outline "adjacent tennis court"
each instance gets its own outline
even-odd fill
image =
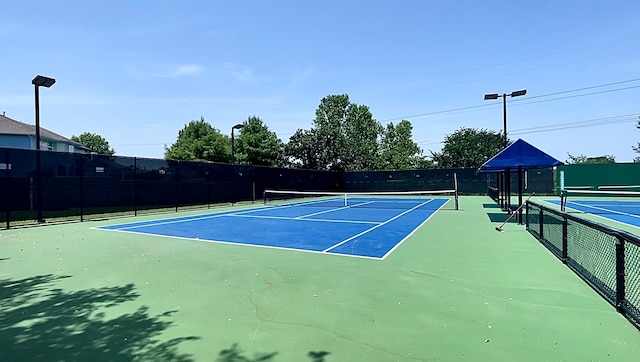
[[[624,191],[590,190],[572,190],[564,190],[560,200],[546,200],[549,202],[560,206],[562,211],[592,214],[607,219],[637,227],[640,227],[640,192]]]
[[[437,195],[448,192],[371,193],[367,194],[291,192],[283,191],[266,191],[265,206],[189,217],[164,219],[106,226],[97,229],[172,237],[201,241],[238,244],[379,259],[384,259],[423,224],[429,220],[434,213],[451,203],[450,208],[457,208],[457,195],[451,190],[451,198]]]

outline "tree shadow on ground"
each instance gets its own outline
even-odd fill
[[[56,282],[71,276],[57,276],[49,274],[22,279],[10,279],[0,280],[0,348],[3,360],[20,361],[32,360],[69,361],[173,361],[183,362],[193,361],[190,355],[178,353],[179,343],[200,339],[192,336],[161,341],[157,338],[174,323],[167,320],[175,311],[171,311],[155,316],[149,315],[147,306],[141,306],[129,313],[112,317],[107,317],[108,308],[135,300],[139,295],[132,284],[75,291],[66,291],[55,287]]]
[[[222,350],[215,361],[218,362],[258,362],[271,361],[279,352],[265,353],[256,353],[252,359],[244,355],[244,351],[240,349],[237,343],[234,343],[230,348]],[[331,352],[323,351],[316,352],[312,351],[306,355],[311,359],[311,362],[325,362],[325,357],[329,355]]]

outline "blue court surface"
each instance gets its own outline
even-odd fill
[[[630,225],[640,227],[640,201],[630,200],[602,200],[587,199],[583,200],[567,200],[566,205],[566,211],[570,212],[574,211],[588,213],[597,215],[601,217]],[[561,203],[556,200],[548,200],[546,201],[558,205]]]
[[[311,202],[254,208],[177,218],[114,225],[97,228],[103,230],[155,235],[202,241],[248,245],[378,259],[384,259],[417,229],[450,200],[444,198],[423,198],[415,201],[403,200],[402,207],[391,207],[383,201],[372,200],[351,206],[340,206]]]

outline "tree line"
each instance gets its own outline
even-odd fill
[[[231,137],[221,132],[202,117],[187,124],[178,133],[176,141],[165,149],[165,160],[203,161],[228,163],[232,161],[232,150],[234,160],[237,164],[270,166],[321,170],[361,171],[378,170],[400,170],[426,168],[478,167],[499,152],[504,146],[503,134],[496,131],[463,127],[445,136],[442,149],[438,152],[431,151],[428,157],[412,138],[413,125],[407,120],[383,125],[374,118],[368,106],[350,102],[348,94],[326,96],[321,100],[309,129],[297,129],[285,144],[258,116],[251,116],[242,122],[233,140],[233,151]],[[71,139],[82,144],[95,153],[112,155],[116,152],[103,137],[86,132]],[[567,164],[615,162],[615,157],[608,155],[598,157],[574,156],[570,154]],[[640,143],[633,150],[640,154]]]
[[[462,128],[446,138],[441,152],[432,152],[429,158],[412,138],[413,125],[406,119],[395,124],[391,122],[384,126],[374,118],[368,106],[350,102],[348,94],[326,96],[321,100],[309,129],[297,129],[285,144],[258,116],[248,117],[233,140],[235,163],[242,164],[325,170],[359,171],[374,170],[397,170],[442,167],[477,167],[500,150],[503,140],[498,132]],[[179,131],[176,142],[165,148],[165,159],[219,162],[230,162],[232,157],[232,141],[230,136],[222,133],[202,118],[192,121]]]

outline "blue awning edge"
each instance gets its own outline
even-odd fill
[[[511,170],[520,168],[526,170],[540,168],[548,168],[564,164],[563,163],[544,152],[521,139],[519,139],[501,151],[482,165],[476,172],[500,172],[504,171],[508,168],[513,169]]]

